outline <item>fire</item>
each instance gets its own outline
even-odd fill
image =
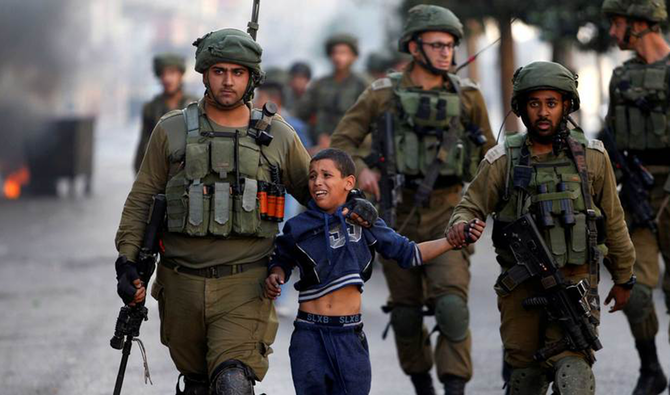
[[[30,174],[28,168],[24,166],[24,167],[9,175],[6,179],[4,183],[3,189],[4,195],[7,199],[19,199],[21,192],[21,187],[29,182]]]

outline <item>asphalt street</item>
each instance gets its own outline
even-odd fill
[[[123,204],[132,182],[131,158],[134,151],[135,131],[128,128],[99,125],[96,136],[94,193],[92,197],[25,198],[14,201],[0,200],[0,390],[0,395],[93,394],[111,394],[122,354],[108,345],[121,302],[116,294],[113,263],[116,257],[113,241]],[[470,305],[473,342],[474,377],[467,387],[468,394],[503,394],[500,373],[502,353],[498,327],[499,318],[493,286],[498,270],[488,235],[478,245],[473,260]],[[381,335],[389,319],[380,309],[388,294],[381,269],[377,269],[364,292],[363,316],[369,341],[373,372],[372,394],[412,394],[411,384],[399,368],[392,339],[382,340]],[[610,314],[604,313],[600,333],[604,349],[598,352],[595,370],[598,394],[630,394],[637,378],[638,362],[629,328],[622,313]],[[156,303],[151,299],[147,304],[151,317],[142,327],[141,338],[146,346],[153,385],[144,385],[140,353],[135,345],[129,361],[123,394],[173,394],[177,373],[166,349],[159,341],[159,322]],[[258,394],[281,395],[293,393],[288,356],[288,345],[292,328],[292,317],[297,306],[294,292],[283,301],[283,309],[290,311],[281,318],[281,324],[270,360],[271,366],[267,378],[255,388]],[[661,329],[657,341],[664,369],[669,370],[668,319],[660,290],[655,290],[655,298]],[[611,285],[608,274],[604,271],[600,290],[603,300]]]

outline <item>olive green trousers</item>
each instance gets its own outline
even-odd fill
[[[278,322],[272,301],[263,297],[263,286],[268,270],[260,266],[244,272],[220,278],[207,278],[180,273],[158,264],[157,276],[152,287],[151,294],[158,301],[161,324],[161,342],[169,348],[171,357],[180,373],[204,375],[210,376],[216,367],[227,360],[236,359],[250,367],[259,381],[263,379],[268,369],[268,356],[278,328]]]

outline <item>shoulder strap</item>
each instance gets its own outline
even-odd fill
[[[198,137],[200,130],[199,119],[199,115],[197,102],[189,104],[186,108],[182,110],[187,131],[189,137]]]

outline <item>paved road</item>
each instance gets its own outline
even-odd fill
[[[0,394],[14,395],[37,394],[111,394],[121,354],[108,345],[120,303],[116,295],[113,264],[116,254],[113,241],[123,203],[132,181],[131,158],[134,148],[134,131],[103,127],[98,129],[94,196],[90,198],[24,199],[14,202],[0,201]],[[475,377],[467,387],[469,394],[501,394],[500,364],[501,356],[497,311],[492,286],[498,271],[493,256],[489,237],[477,245],[478,251],[473,260],[472,294],[470,299]],[[411,386],[399,368],[392,340],[381,341],[381,334],[389,318],[378,309],[388,295],[381,270],[377,270],[365,289],[363,312],[373,363],[372,394],[411,394]],[[598,394],[629,394],[637,376],[638,364],[627,323],[621,313],[604,315],[601,332],[604,349],[599,352],[596,368]],[[137,348],[131,355],[125,385],[126,393],[143,394],[172,394],[177,374],[166,349],[159,343],[156,303],[149,300],[150,320],[143,325],[141,338],[145,340],[154,386],[145,386],[142,379],[141,362]],[[265,392],[271,395],[293,394],[287,350],[292,327],[291,317],[283,317],[271,359],[271,369],[264,382],[258,385],[257,393]],[[658,341],[664,367],[669,369],[668,316],[664,314],[662,295],[658,290],[655,295],[659,311],[661,332]],[[603,294],[610,288],[609,275],[604,274]],[[287,299],[287,305],[295,309],[293,301]]]

